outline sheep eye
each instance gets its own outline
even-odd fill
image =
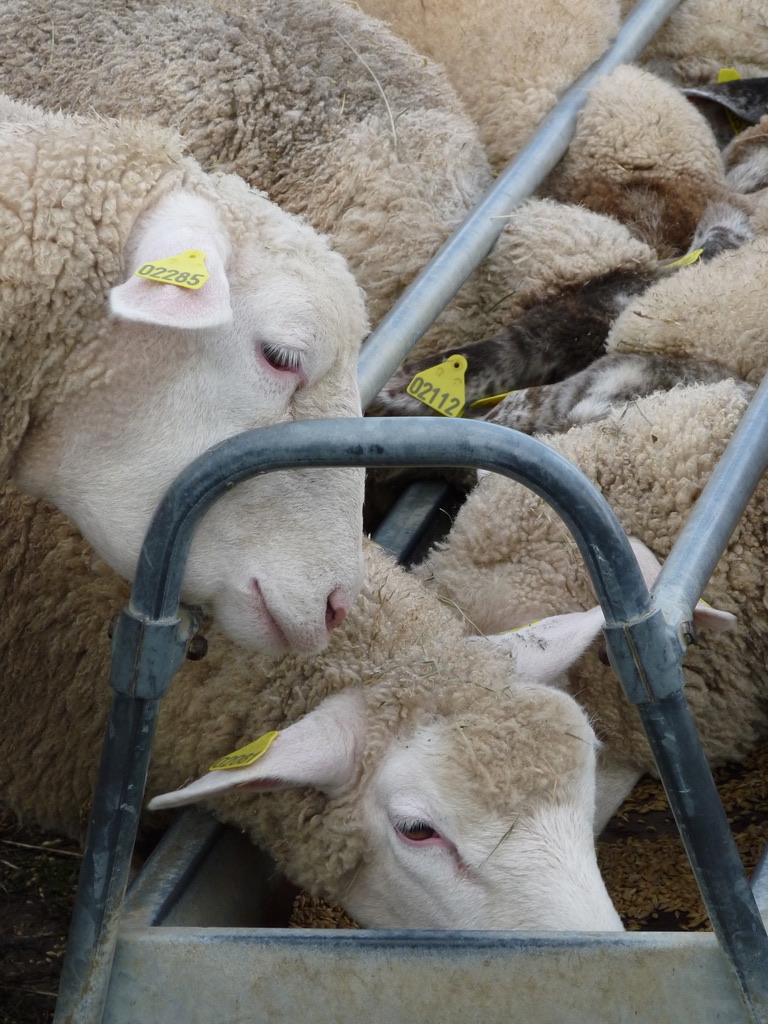
[[[424,822],[416,822],[412,823],[406,823],[396,826],[398,832],[406,838],[416,842],[428,840],[432,838],[439,838],[438,834],[435,829]]]
[[[296,371],[300,368],[301,358],[301,353],[294,349],[285,349],[266,343],[262,345],[262,352],[267,362],[275,369],[285,371]]]

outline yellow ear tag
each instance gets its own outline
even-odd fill
[[[728,119],[734,134],[738,135],[750,126],[749,122],[745,121],[727,109],[726,111]],[[717,82],[718,84],[729,81],[742,80],[741,74],[733,68],[723,68],[718,71]]]
[[[505,393],[477,400],[471,403],[469,407],[472,408],[492,408],[499,404],[507,396],[517,392],[513,390]]]
[[[529,628],[533,626],[538,624],[541,620],[534,620],[534,621],[506,631],[502,631],[497,635],[507,635],[511,633],[516,633]]]
[[[666,264],[665,269],[669,269],[691,265],[698,261],[704,250],[700,248],[701,249],[694,250],[673,263]]]
[[[451,356],[442,363],[421,372],[412,379],[406,389],[407,393],[443,415],[451,417],[459,417],[464,409],[465,401],[465,373],[468,365],[465,357],[457,354]]]
[[[202,287],[210,277],[205,264],[205,254],[199,250],[189,250],[177,255],[145,263],[135,272],[135,276],[167,284],[172,284],[184,288],[196,290]]]
[[[252,764],[264,754],[279,734],[277,731],[270,731],[249,744],[215,761],[210,767],[210,771],[225,769],[242,768]]]

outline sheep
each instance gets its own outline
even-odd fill
[[[759,77],[768,73],[768,31],[763,0],[732,0],[725,6],[718,0],[683,0],[666,21],[637,60],[644,67],[678,85],[692,86],[715,82],[722,67],[735,67],[743,77]],[[635,0],[621,0],[623,16],[629,13]]]
[[[546,429],[537,423],[541,408],[533,411],[529,397],[535,405],[544,397],[550,416],[557,404],[562,415],[569,413],[572,396],[589,388],[605,409],[605,400],[616,401],[683,383],[721,379],[730,374],[717,362],[690,358],[679,360],[635,355],[617,360],[604,358],[611,327],[621,313],[652,286],[670,275],[676,268],[660,261],[654,265],[610,270],[583,283],[567,286],[551,297],[529,308],[494,337],[426,357],[407,361],[394,373],[370,408],[387,415],[432,415],[430,407],[410,396],[407,389],[414,376],[456,354],[466,358],[464,416],[482,416],[505,425],[533,431]],[[750,221],[743,209],[732,201],[721,200],[709,204],[697,226],[692,243],[692,255],[703,262],[755,238]],[[534,388],[535,394],[517,394],[504,402],[504,409],[487,415],[485,400],[516,390]],[[548,385],[547,397],[538,393],[541,385]],[[568,222],[571,207],[560,207]],[[515,422],[503,417],[512,412]],[[531,216],[523,209],[520,218]],[[556,382],[565,382],[555,390]]]
[[[599,213],[616,217],[663,258],[676,258],[688,249],[694,230],[708,204],[729,194],[717,141],[705,117],[671,85],[655,75],[631,65],[622,65],[596,82],[581,113],[568,152],[545,182],[541,192],[562,202],[580,203]]]
[[[756,78],[727,77],[714,83],[685,88],[682,92],[707,118],[719,147],[723,150],[746,129],[757,124],[768,110],[768,77]],[[724,69],[723,75],[734,75],[735,69]]]
[[[447,16],[444,5],[415,4],[407,0],[357,0],[363,10],[387,21],[395,31],[428,57],[441,63],[478,126],[493,167],[498,170],[517,154],[559,95],[606,50],[618,30],[620,10],[612,0],[544,4],[544,8],[521,4],[455,3],[454,17]],[[707,122],[670,83],[644,69],[623,65],[593,85],[568,152],[539,193],[618,217],[658,250],[662,258],[681,254],[689,242],[692,229],[708,200],[716,197],[723,183],[716,142]],[[744,0],[755,32],[743,53],[765,54],[764,21],[758,18],[757,1]],[[716,33],[740,38],[743,34],[738,15],[717,10]],[[712,12],[694,13],[697,33],[711,31]],[[680,32],[661,30],[667,40]],[[727,64],[735,58],[733,50],[723,58]],[[695,41],[699,53],[703,52],[703,40]]]
[[[479,634],[492,635],[547,617],[569,615],[574,631],[587,646],[603,623],[581,557],[563,523],[531,492],[494,474],[486,474],[464,504],[446,541],[436,546],[416,571],[437,596],[455,606]],[[627,532],[644,544],[641,560],[664,559],[744,411],[747,399],[735,382],[728,380],[645,397],[606,417],[544,440],[578,466],[599,487]],[[686,694],[709,757],[715,762],[742,760],[766,731],[768,708],[765,699],[768,634],[765,612],[765,564],[768,485],[760,483],[705,591],[704,598],[725,616],[736,615],[738,629],[707,635],[701,646],[690,646],[685,657]],[[655,768],[638,717],[594,644],[579,658],[564,656],[568,690],[588,712],[601,742],[596,824],[599,830],[640,775]],[[516,633],[496,638],[515,658]]]
[[[439,67],[426,61],[380,23],[337,0],[225,0],[192,0],[181,8],[150,0],[140,0],[129,8],[114,0],[94,6],[85,0],[8,0],[0,6],[0,87],[20,99],[113,115],[140,115],[179,126],[192,153],[205,168],[236,172],[290,212],[303,214],[317,230],[332,235],[334,247],[346,257],[367,298],[371,321],[375,324],[494,181],[478,134]],[[515,211],[495,248],[418,345],[424,355],[495,333],[509,318],[568,282],[583,281],[601,267],[639,266],[653,259],[645,246],[575,209],[553,243],[540,236],[554,214],[551,206],[531,207],[527,223]],[[611,31],[597,18],[600,35]]]
[[[529,308],[493,337],[425,357],[408,360],[395,372],[377,397],[371,410],[388,415],[424,415],[431,412],[428,406],[409,395],[406,389],[414,376],[453,355],[460,355],[467,360],[465,379],[466,414],[471,414],[474,402],[517,388],[551,383],[587,367],[602,353],[610,326],[623,308],[658,278],[653,270],[618,269],[595,277],[582,284],[567,286],[558,294]]]
[[[757,386],[768,368],[768,341],[762,297],[768,287],[768,190],[750,197],[755,203],[750,222],[755,238],[735,250],[724,252],[715,260],[687,267],[685,273],[660,281],[626,307],[613,324],[606,340],[606,352],[631,352],[717,361],[734,374]]]
[[[602,419],[613,409],[644,396],[694,384],[714,382],[733,377],[721,364],[693,359],[671,359],[663,356],[632,353],[614,353],[597,358],[589,367],[559,382],[547,386],[522,389],[513,392],[482,417],[487,421],[531,434],[546,434],[567,431],[573,426]],[[747,397],[751,398],[754,389],[740,380],[739,386]]]
[[[375,927],[455,927],[618,930],[621,926],[597,870],[591,831],[596,744],[588,720],[574,700],[554,687],[516,680],[505,652],[467,640],[450,611],[373,544],[366,549],[366,583],[361,597],[320,656],[267,657],[234,645],[211,626],[206,659],[184,664],[161,708],[148,787],[156,808],[197,799],[268,849],[292,882],[341,902],[360,924]],[[51,828],[78,835],[95,778],[95,756],[106,718],[107,692],[94,686],[109,666],[105,619],[126,600],[127,586],[92,555],[72,526],[50,507],[8,489],[2,495],[0,542],[8,553],[0,574],[0,689],[2,699],[0,789],[8,809]],[[261,758],[249,767],[213,772],[200,783],[172,792],[224,755],[273,730],[280,733]]]
[[[48,498],[80,525],[99,553],[126,578],[132,575],[150,515],[172,480],[192,459],[217,442],[247,429],[284,420],[360,415],[355,359],[367,325],[362,294],[341,257],[316,232],[232,175],[206,174],[184,151],[179,135],[153,125],[46,113],[3,99],[0,138],[3,154],[0,235],[0,481],[12,478],[27,493]],[[245,641],[276,649],[318,650],[351,603],[361,583],[361,474],[353,469],[324,476],[281,474],[253,481],[210,513],[195,539],[185,583],[186,599],[210,605],[226,630]],[[154,282],[134,273],[190,251],[186,265],[165,271],[199,283],[197,289]],[[282,508],[278,530],[273,512]]]
[[[745,130],[734,138],[725,149],[722,155],[726,173],[726,181],[733,191],[747,194],[756,192],[768,187],[768,114],[755,125]]]
[[[389,23],[395,32],[427,57],[445,66],[451,81],[478,125],[492,165],[498,169],[516,154],[565,89],[604,53],[619,29],[619,8],[616,0],[547,0],[543,4],[476,2],[459,1],[447,9],[445,4],[416,4],[409,0],[354,0],[362,10]]]

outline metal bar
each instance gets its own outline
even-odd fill
[[[764,921],[768,918],[768,847],[765,847],[758,863],[755,868],[750,879],[750,883],[754,892],[756,901],[763,917]]]
[[[681,531],[657,578],[653,591],[671,623],[676,624],[690,620],[692,611],[723,552],[751,495],[768,465],[768,375],[766,375]]]
[[[490,423],[416,417],[305,421],[260,428],[227,440],[197,458],[177,479],[158,506],[139,558],[130,604],[133,615],[150,620],[169,621],[176,616],[185,562],[197,522],[218,496],[242,480],[266,471],[329,466],[417,467],[453,466],[476,467],[504,473],[528,486],[550,502],[574,534],[594,580],[600,600],[622,622],[649,613],[648,592],[623,531],[602,496],[573,464],[535,438]],[[596,523],[611,523],[600,532],[586,528],[592,516]]]
[[[199,458],[176,479],[153,518],[140,556],[128,617],[168,624],[177,610],[185,561],[196,525],[218,495],[249,476],[277,469],[326,466],[474,466],[505,474],[536,491],[566,521],[585,560],[606,617],[610,650],[628,695],[636,685],[630,666],[634,659],[640,676],[644,675],[644,657],[664,699],[641,704],[641,714],[685,842],[707,908],[752,1023],[768,1021],[768,940],[681,690],[683,681],[678,648],[650,597],[624,531],[602,495],[577,468],[537,439],[484,422],[406,418],[390,419],[307,421],[264,428],[227,440]],[[100,852],[113,846],[107,829],[122,832],[121,818],[132,819],[125,828],[135,827],[141,803],[150,743],[148,731],[135,743],[105,744],[102,774],[140,780],[105,812],[99,788],[94,797],[94,821],[101,822],[102,835],[92,829],[85,860],[94,864],[94,886],[77,893],[66,975],[56,1021],[99,1024],[108,987],[122,886],[130,851],[125,843],[116,843],[108,864]],[[154,640],[150,690],[155,697],[168,686],[180,649],[170,632],[147,631]],[[139,664],[144,631],[136,631],[133,664]],[[124,681],[131,673],[115,665],[112,678]],[[114,698],[131,699],[142,684]],[[163,643],[168,648],[164,664],[159,652]],[[669,745],[681,735],[677,752]]]
[[[679,690],[657,702],[638,705],[643,725],[677,825],[720,947],[728,956],[750,1021],[768,1023],[768,939],[755,895],[748,880],[683,691]]]
[[[450,528],[452,519],[447,509],[456,507],[458,491],[445,480],[428,479],[409,482],[373,535],[373,541],[390,551],[400,564],[411,565],[426,545],[431,546],[435,538],[446,534]]]
[[[619,65],[635,59],[681,0],[640,0],[623,24],[612,45],[563,95],[530,139],[500,175],[486,196],[458,227],[384,317],[363,346],[359,362],[358,375],[363,408],[367,407],[399,365],[492,248],[505,226],[505,219],[513,208],[534,192],[565,153],[575,131],[578,115],[586,101],[588,91],[600,76],[610,73]]]
[[[54,1020],[97,1024],[102,1018],[120,916],[144,793],[159,700],[145,701],[115,693],[112,702],[95,794],[79,877],[75,907],[70,926]]]

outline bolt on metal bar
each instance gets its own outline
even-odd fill
[[[512,209],[535,191],[566,152],[576,127],[578,114],[586,101],[588,91],[600,76],[610,73],[619,65],[635,59],[681,0],[640,0],[624,22],[612,45],[563,95],[530,139],[500,175],[485,197],[460,225],[382,319],[363,346],[359,360],[358,375],[363,408],[367,407],[411,350],[495,244]]]
[[[196,525],[218,495],[247,477],[292,466],[473,466],[499,472],[530,487],[552,506],[569,527],[586,562],[609,626],[621,626],[611,639],[612,656],[625,649],[617,667],[624,683],[624,667],[633,658],[649,662],[648,674],[658,676],[663,699],[638,705],[707,908],[751,1023],[768,1022],[768,939],[681,689],[683,684],[681,663],[666,655],[669,633],[648,592],[625,533],[599,490],[573,465],[537,439],[479,421],[426,420],[420,418],[312,421],[265,427],[222,443],[203,455],[181,474],[156,510],[139,559],[131,602],[124,615],[150,624],[167,625],[175,620],[185,562]],[[65,973],[56,1013],[57,1024],[100,1024],[106,999],[125,878],[143,796],[151,734],[161,694],[166,690],[179,663],[179,637],[170,629],[154,633],[152,660],[145,659],[143,671],[152,674],[147,700],[133,695],[146,689],[141,680],[127,688],[122,684],[113,699],[110,727],[122,734],[121,715],[130,714],[123,702],[136,702],[136,735],[115,741],[110,731],[102,756],[100,783],[95,793],[93,821],[102,825],[90,831],[74,910]],[[134,630],[135,652],[123,645],[119,658],[139,663],[145,630]],[[123,680],[132,676],[122,666],[113,665],[112,678]]]

